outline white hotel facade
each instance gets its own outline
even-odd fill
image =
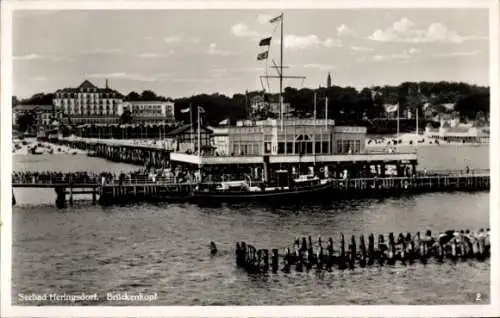
[[[169,123],[175,121],[175,112],[174,103],[170,101],[136,101],[130,102],[124,101],[124,96],[116,90],[109,88],[107,80],[105,88],[99,88],[89,81],[86,80],[76,88],[66,88],[55,91],[53,103],[56,111],[61,114],[63,122],[74,124],[117,124],[121,115],[127,107],[131,111],[134,122],[149,123]]]
[[[170,101],[130,101],[119,104],[118,109],[118,114],[120,117],[127,108],[131,112],[133,120],[139,122],[146,124],[150,123],[151,124],[160,123],[158,122],[170,123],[175,122],[175,109],[174,102]]]

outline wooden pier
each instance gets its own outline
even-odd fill
[[[124,183],[120,185],[118,184],[110,184],[99,186],[99,203],[102,205],[109,205],[118,203],[122,204],[127,203],[146,201],[180,202],[187,201],[192,192],[197,185],[193,183],[186,183],[178,184],[157,182],[155,183],[138,183],[134,184]]]
[[[72,206],[75,194],[91,194],[93,203],[99,203],[103,205],[147,201],[183,202],[188,201],[197,184],[193,183],[175,183],[171,181],[151,181],[145,175],[143,179],[136,179],[132,182],[114,180],[103,184],[97,181],[78,182],[55,180],[46,180],[42,182],[34,180],[13,180],[12,184],[13,188],[54,188],[57,195],[56,203],[57,207],[65,207],[67,202]],[[448,172],[444,174],[420,175],[409,177],[361,178],[340,180],[336,179],[332,180],[332,195],[324,200],[335,200],[351,198],[383,197],[434,192],[469,191],[487,191],[490,187],[490,178],[489,173],[474,173],[464,174]]]

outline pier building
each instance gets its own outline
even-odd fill
[[[170,153],[170,161],[174,166],[179,165],[185,168],[196,170],[201,169],[204,178],[225,175],[245,175],[255,180],[270,182],[276,179],[279,172],[285,170],[293,174],[314,174],[324,177],[340,178],[355,177],[365,177],[408,176],[415,172],[417,161],[416,153],[405,153],[369,152],[365,149],[366,127],[336,126],[334,120],[294,119],[284,120],[282,128],[279,121],[272,119],[261,121],[248,121],[243,125],[226,127],[223,135],[212,136],[211,131],[202,130],[204,137],[201,143],[201,153],[197,151],[191,152],[180,150],[185,148],[177,147],[178,150]],[[197,129],[184,128],[179,140],[191,140],[197,136]],[[182,129],[174,131],[170,135],[177,135]],[[211,141],[210,138],[217,138],[217,142]]]

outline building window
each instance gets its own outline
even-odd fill
[[[286,145],[286,153],[288,154],[292,154],[294,153],[293,148],[293,142],[287,142]]]
[[[321,142],[317,141],[315,143],[315,149],[314,153],[319,154],[317,153],[321,153]]]
[[[322,145],[321,153],[325,154],[329,154],[330,152],[328,148],[329,148],[328,145],[329,147],[329,143],[328,141],[324,141],[323,140]]]
[[[278,145],[278,149],[277,153],[280,154],[285,154],[285,142],[279,142]]]
[[[265,149],[264,149],[266,154],[272,153],[271,152],[271,142],[265,142]]]
[[[343,153],[342,146],[342,140],[338,140],[336,141],[337,145],[337,151],[335,152],[339,153]]]
[[[304,145],[305,143],[306,154],[312,154],[313,152],[313,143],[311,142],[305,142]]]
[[[340,153],[350,154],[353,153],[360,153],[361,151],[361,141],[359,140],[337,140],[337,152]]]

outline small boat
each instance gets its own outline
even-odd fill
[[[32,155],[42,155],[43,153],[42,151],[38,151],[37,147],[36,146],[32,148],[31,149],[30,151]]]
[[[92,150],[88,152],[87,155],[89,157],[97,157],[97,152],[93,150]]]
[[[328,180],[323,180],[314,176],[310,176],[304,177],[302,176],[292,180],[288,186],[273,186],[269,187],[262,184],[257,185],[253,185],[245,180],[241,181],[216,182],[206,183],[200,183],[191,195],[191,199],[200,203],[214,202],[218,203],[223,202],[266,201],[271,203],[282,202],[301,201],[321,198],[322,195],[328,193],[332,188],[333,183]]]

